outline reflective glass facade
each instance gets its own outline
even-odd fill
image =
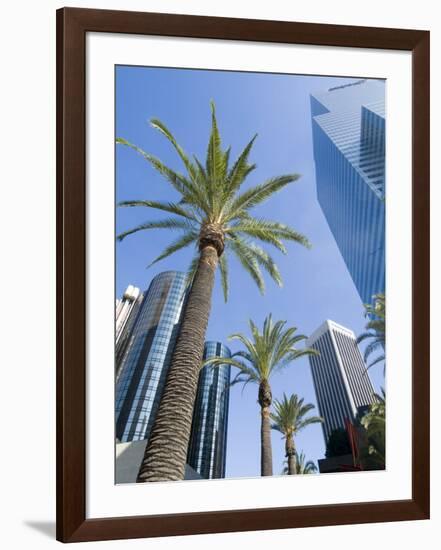
[[[133,327],[136,321],[141,304],[143,300],[143,295],[138,288],[129,285],[121,298],[116,301],[115,320],[115,356],[116,376],[119,377],[121,362],[131,336]]]
[[[345,418],[353,422],[359,410],[364,410],[367,406],[375,401],[374,390],[367,371],[353,332],[346,328],[331,321],[326,321],[311,335],[306,344],[319,352],[318,356],[309,355],[309,360],[315,389],[319,412],[325,421],[322,425],[325,442],[327,442],[330,434],[334,429],[345,428]]]
[[[186,273],[170,271],[161,273],[154,278],[144,296],[125,351],[120,363],[120,374],[116,384],[116,437],[122,442],[148,439],[162,394],[179,327],[182,310],[186,295]]]
[[[198,387],[194,410],[192,428],[189,446],[187,463],[205,479],[225,478],[228,416],[230,381],[230,365],[223,365],[216,367],[208,365],[201,370],[199,378]],[[230,349],[218,342],[206,342],[204,350],[204,358],[217,357],[231,357]]]
[[[317,197],[337,244],[362,301],[370,304],[373,295],[384,291],[385,285],[385,82],[381,80],[359,80],[349,84],[332,88],[324,92],[311,95],[312,130],[317,189]]]

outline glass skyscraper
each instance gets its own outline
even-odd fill
[[[385,285],[385,80],[357,80],[352,83],[333,87],[323,92],[311,94],[312,133],[318,200],[357,290],[363,303],[371,303],[373,295],[384,291]]]
[[[161,273],[154,278],[144,295],[124,353],[117,363],[117,369],[120,373],[116,383],[116,401],[115,405],[116,423],[116,437],[122,442],[148,439],[162,395],[177,335],[179,330],[181,314],[186,295],[187,286],[185,273],[169,271]]]
[[[129,285],[125,291],[121,299],[116,299],[115,322],[115,355],[116,375],[119,376],[119,368],[121,365],[121,360],[127,347],[132,331],[134,325],[136,321],[138,312],[143,299],[143,295],[138,288]]]
[[[353,422],[358,412],[362,412],[375,401],[374,390],[354,335],[352,331],[328,319],[311,335],[305,345],[318,351],[320,355],[310,355],[309,358],[319,411],[324,420],[322,425],[324,438],[326,444],[332,431],[338,428],[345,428],[345,418]]]
[[[193,416],[193,420],[187,460],[188,464],[205,479],[221,478],[225,477],[227,434],[230,382],[230,365],[215,366],[208,365],[202,368],[199,378],[198,387]],[[230,350],[219,342],[210,342],[205,343],[204,354],[204,359],[212,357],[231,357]]]

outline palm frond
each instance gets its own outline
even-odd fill
[[[366,347],[364,353],[364,360],[366,361],[371,354],[375,351],[380,348],[382,348],[382,342],[377,339],[373,339]]]
[[[249,274],[252,277],[262,295],[265,291],[265,283],[261,272],[259,267],[259,263],[256,258],[254,254],[251,253],[248,247],[244,246],[238,238],[233,240],[229,241],[229,248],[234,252],[242,266]]]
[[[255,169],[256,165],[254,164],[248,164],[248,159],[250,152],[257,137],[256,133],[247,145],[237,159],[228,175],[228,184],[226,187],[225,199],[229,198],[238,190],[249,174]]]
[[[164,202],[147,200],[128,200],[119,202],[117,206],[122,207],[146,207],[167,212],[195,221],[200,221],[197,216],[193,211],[189,210],[178,204],[168,202]]]
[[[229,232],[238,233],[243,233],[274,245],[282,251],[286,253],[286,248],[280,247],[281,239],[297,242],[307,248],[311,248],[311,244],[305,236],[284,224],[258,218],[252,217],[240,221],[232,225],[228,229]]]
[[[289,174],[271,178],[262,184],[254,186],[236,197],[229,207],[226,217],[227,221],[234,218],[240,211],[249,209],[258,205],[266,200],[271,196],[292,182],[296,181],[300,176],[297,174]]]
[[[248,366],[243,362],[233,358],[217,357],[212,357],[204,360],[203,363],[204,366],[208,365],[217,366],[221,365],[226,364],[230,365],[236,368],[240,371],[236,376],[244,376],[253,380],[257,380],[256,372],[252,368]]]
[[[238,237],[242,235],[249,237],[255,238],[261,241],[272,245],[284,254],[287,254],[287,249],[281,240],[271,231],[259,228],[256,224],[249,223],[245,226],[241,224],[233,225],[229,226],[226,230],[227,238],[231,238]],[[246,221],[252,221],[247,219]]]
[[[373,367],[374,366],[384,361],[385,361],[385,356],[384,354],[379,356],[376,359],[369,363],[370,364],[366,367],[366,371]]]
[[[193,165],[184,151],[168,128],[159,119],[153,118],[150,122],[151,126],[156,129],[166,137],[172,145],[178,154],[182,161],[187,171],[192,178],[196,179],[195,169]]]
[[[276,283],[278,286],[282,286],[282,280],[279,269],[271,256],[267,252],[257,245],[249,241],[237,236],[234,236],[230,242],[235,244],[232,247],[234,251],[237,255],[241,254],[247,258],[252,262],[255,262],[265,270]]]
[[[167,246],[162,253],[151,262],[148,267],[149,267],[168,257],[179,250],[185,248],[191,244],[197,242],[198,236],[197,232],[191,231],[192,232],[187,232]]]
[[[375,332],[368,331],[361,334],[356,338],[357,343],[360,343],[367,339],[374,338],[378,337],[377,336]]]
[[[214,186],[219,178],[219,180],[223,177],[225,170],[224,162],[225,160],[224,154],[221,148],[221,140],[217,124],[215,108],[214,102],[212,100],[210,103],[212,123],[211,132],[208,147],[206,161],[206,173]]]
[[[129,147],[137,152],[155,168],[174,188],[177,191],[185,197],[194,197],[197,190],[193,184],[183,175],[171,169],[162,163],[162,161],[153,155],[146,152],[137,146],[131,143],[126,139],[118,137],[116,139],[116,143]]]
[[[200,161],[196,155],[192,155],[199,171],[198,178],[197,176],[197,181],[199,182],[203,181],[205,186],[207,185],[207,181],[208,177],[205,168]]]
[[[308,426],[309,425],[317,423],[323,423],[324,421],[324,419],[322,417],[318,416],[311,416],[313,417],[308,417],[308,418],[300,422],[299,423],[299,430],[304,428]]]
[[[178,230],[182,230],[193,231],[193,225],[187,220],[183,220],[175,218],[167,218],[163,220],[146,222],[135,227],[118,235],[117,238],[120,242],[129,235],[133,234],[140,231],[152,229],[163,229]]]

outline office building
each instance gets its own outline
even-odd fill
[[[323,92],[310,95],[311,104],[313,147],[315,165],[317,198],[362,302],[371,304],[373,295],[385,291],[385,81],[368,79],[330,88]]]
[[[116,375],[118,378],[122,358],[127,347],[133,327],[135,323],[139,309],[143,299],[143,295],[139,288],[129,285],[125,291],[121,299],[116,299],[115,320],[115,357]]]
[[[192,427],[187,460],[188,464],[204,479],[225,478],[226,454],[230,383],[230,365],[212,366],[208,365],[202,368],[199,378],[198,387],[194,410]],[[204,359],[212,357],[231,357],[230,350],[219,342],[206,342],[204,350]]]
[[[186,273],[167,271],[156,276],[143,296],[136,319],[131,331],[126,349],[118,367],[120,373],[116,383],[116,401],[115,405],[116,425],[116,438],[121,442],[136,441],[148,439],[162,395],[169,366],[180,324],[181,315],[187,292]]]
[[[307,347],[317,350],[320,355],[310,355],[309,359],[319,412],[325,421],[322,425],[324,437],[326,444],[332,431],[338,428],[345,428],[345,419],[354,422],[357,414],[365,411],[367,407],[375,401],[374,390],[366,367],[352,331],[332,321],[327,320],[310,336],[306,343]]]

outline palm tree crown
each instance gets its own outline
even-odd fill
[[[285,438],[291,435],[295,435],[307,426],[314,423],[320,423],[324,421],[320,416],[305,416],[315,407],[312,403],[304,404],[304,398],[299,399],[297,395],[293,394],[288,398],[284,392],[283,399],[274,401],[274,408],[275,412],[270,415],[272,422],[273,420],[272,429],[279,431]]]
[[[287,225],[278,222],[251,216],[250,210],[299,178],[299,174],[290,174],[274,177],[243,191],[242,186],[249,175],[257,166],[248,161],[256,136],[252,138],[234,163],[230,163],[230,148],[223,150],[217,123],[214,103],[211,101],[212,124],[205,164],[201,163],[195,155],[191,160],[164,124],[155,118],[150,124],[167,138],[179,156],[185,169],[185,175],[166,166],[157,158],[122,138],[117,138],[117,143],[131,147],[153,166],[178,193],[180,198],[174,203],[149,200],[128,200],[118,203],[123,207],[147,207],[173,214],[161,220],[146,222],[122,233],[118,237],[119,241],[136,232],[152,229],[166,229],[180,232],[179,236],[151,263],[153,264],[190,245],[195,245],[199,251],[208,243],[217,249],[222,284],[225,300],[228,296],[228,255],[223,252],[233,253],[255,282],[263,294],[265,286],[261,268],[265,270],[278,285],[282,284],[280,273],[271,255],[254,241],[259,241],[273,246],[284,254],[286,249],[283,241],[294,241],[307,247],[311,246],[308,239]],[[199,256],[197,249],[189,269],[190,278],[197,269]]]
[[[262,333],[250,318],[249,325],[252,337],[251,339],[241,333],[232,334],[228,339],[240,341],[245,349],[234,353],[230,359],[208,359],[207,363],[228,363],[240,370],[233,380],[232,385],[239,383],[247,384],[251,382],[259,384],[263,382],[268,382],[272,374],[282,370],[295,360],[307,355],[316,354],[315,350],[307,348],[298,349],[296,345],[308,337],[297,333],[297,327],[285,327],[287,322],[281,320],[274,323],[270,313],[264,321]]]
[[[273,423],[271,428],[280,432],[285,440],[285,451],[288,462],[288,473],[291,474],[297,473],[297,456],[294,439],[298,432],[311,424],[324,422],[322,418],[317,416],[306,416],[310,411],[315,408],[313,404],[304,404],[304,399],[299,397],[294,393],[288,398],[284,392],[282,400],[275,400],[274,405],[274,412],[269,415]]]
[[[357,343],[367,340],[369,341],[364,353],[364,359],[365,361],[376,351],[380,349],[385,350],[385,318],[386,314],[385,293],[374,295],[374,304],[365,304],[365,316],[370,318],[366,326],[366,331],[357,337]],[[385,354],[383,352],[368,365],[368,369],[377,364],[385,360]]]

